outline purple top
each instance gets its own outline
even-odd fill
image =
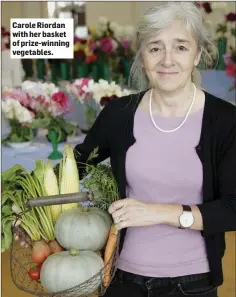
[[[149,202],[194,205],[202,203],[202,189],[203,175],[201,162],[194,147],[199,143],[203,113],[203,109],[190,115],[184,125],[177,131],[170,133],[164,133],[157,130],[151,121],[150,115],[139,109],[137,109],[134,120],[134,134],[136,141],[134,145],[129,148],[126,159],[126,172],[128,184],[127,191],[127,197],[134,197],[140,200]],[[166,225],[151,225],[153,226],[132,227],[128,227],[122,251],[118,261],[118,268],[129,272],[152,277],[173,277],[200,273],[209,272],[209,267],[204,239],[199,231],[189,229],[185,230],[179,229],[175,227]],[[154,119],[157,125],[163,129],[167,130],[176,128],[182,121],[183,117],[178,117],[170,118],[157,115],[154,115]]]

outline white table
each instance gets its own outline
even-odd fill
[[[1,170],[4,171],[10,168],[16,164],[21,165],[28,170],[31,171],[35,168],[35,160],[42,160],[46,161],[49,155],[52,151],[52,145],[44,139],[37,138],[29,147],[20,149],[16,149],[6,146],[2,146],[2,163]],[[83,142],[85,135],[78,136],[73,142],[70,142],[73,147],[77,144]],[[65,143],[61,143],[58,145],[58,149],[62,154]],[[52,160],[53,165],[59,163],[59,160]]]

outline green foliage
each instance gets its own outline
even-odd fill
[[[11,132],[9,134],[2,142],[4,144],[8,142],[17,143],[26,142],[30,141],[34,138],[35,134],[35,130],[34,129],[31,125],[29,126],[23,126],[19,124],[19,122],[13,119],[8,121],[11,128]]]
[[[85,116],[87,125],[87,129],[90,129],[91,128],[93,124],[96,119],[97,115],[97,110],[93,107],[89,105],[87,105],[85,111]]]
[[[236,28],[231,28],[231,33],[235,38],[236,36]]]
[[[69,136],[73,135],[75,133],[77,126],[76,124],[68,122],[62,117],[55,117],[57,118],[47,117],[46,116],[42,118],[38,118],[32,121],[32,127],[37,128],[42,128],[50,130],[50,129],[54,130],[57,134],[57,140],[58,144],[60,142],[66,141],[66,137]]]
[[[88,165],[92,160],[98,156],[98,147],[96,147],[90,155],[88,161],[86,165],[86,172],[82,183],[85,188],[93,193],[94,197],[93,205],[102,209],[107,210],[113,201],[119,200],[119,194],[117,184],[112,172],[110,165],[104,164],[99,164],[96,166]]]

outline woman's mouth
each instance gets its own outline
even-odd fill
[[[158,74],[165,75],[175,75],[179,73],[177,72],[158,72]]]

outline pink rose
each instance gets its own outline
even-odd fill
[[[63,93],[65,92],[60,91],[58,92],[53,94],[52,96],[52,100],[55,102],[56,102],[63,107],[63,108],[67,106],[68,100],[67,96]]]
[[[228,64],[226,68],[226,72],[227,76],[234,77],[236,77],[236,63],[232,63]]]
[[[106,53],[111,53],[113,49],[113,46],[111,38],[104,38],[100,40],[101,48],[102,51]]]

